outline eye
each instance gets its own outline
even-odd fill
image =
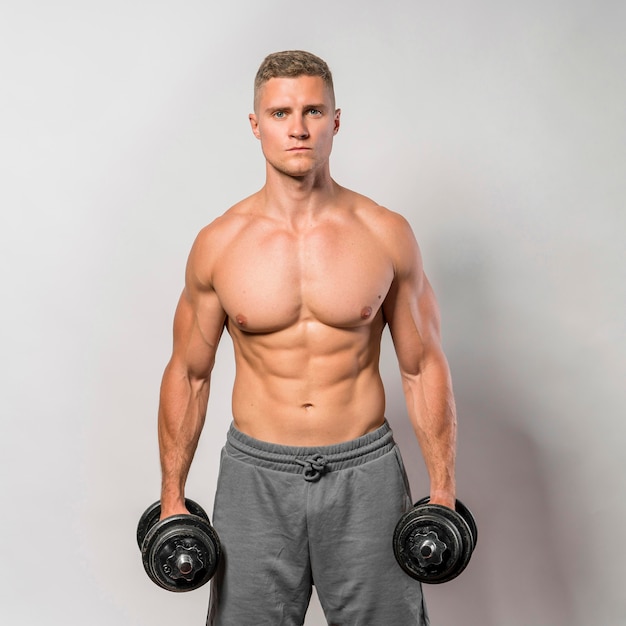
[[[315,116],[319,116],[323,114],[322,113],[320,110],[314,108],[310,108],[312,109],[309,109],[309,115]]]
[[[273,113],[273,117],[280,119],[284,118],[286,115],[287,114],[283,111],[276,111]]]

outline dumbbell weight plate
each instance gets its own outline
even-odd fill
[[[446,582],[458,576],[467,566],[475,545],[475,539],[469,524],[461,514],[446,507],[428,504],[428,499],[424,499],[402,517],[396,527],[393,539],[394,553],[399,564],[408,575],[425,583],[436,584]]]
[[[461,501],[457,500],[456,503],[456,512],[458,512],[468,525],[473,541],[472,548],[472,552],[475,548],[477,543],[478,533],[477,524],[474,517],[471,512]]]
[[[191,514],[175,515],[159,521],[160,513],[160,503],[156,502],[147,509],[141,517],[137,529],[137,539],[142,555],[143,564],[147,574],[156,584],[170,591],[176,592],[193,590],[205,584],[214,575],[220,558],[221,548],[218,536],[210,524],[209,518],[203,508],[195,502],[187,499],[184,503]]]
[[[216,571],[221,551],[219,540],[216,533],[206,520],[194,515],[176,515],[160,521],[148,532],[142,545],[142,560],[147,574],[156,584],[170,591],[181,592],[194,590],[209,581]]]

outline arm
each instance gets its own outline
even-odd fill
[[[401,372],[403,388],[409,417],[419,442],[430,479],[430,494],[431,502],[455,508],[456,413],[449,368],[441,346],[439,312],[435,296],[423,270],[419,249],[409,225],[403,218],[395,216],[399,223],[394,236],[395,277],[384,306],[384,311],[391,333]]]
[[[197,241],[188,262],[186,285],[178,304],[174,321],[174,337],[172,357],[166,367],[161,386],[158,422],[158,433],[162,476],[161,499],[161,518],[187,512],[184,503],[184,486],[203,426],[208,402],[211,374],[219,341],[224,328],[225,314],[214,291],[198,279],[197,268],[207,260],[197,251]]]

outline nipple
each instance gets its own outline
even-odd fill
[[[242,327],[245,327],[247,324],[247,319],[244,315],[240,314],[238,314],[235,319],[237,324]]]
[[[365,306],[361,311],[361,318],[365,320],[366,319],[367,319],[371,316],[372,312],[372,308],[368,306]]]

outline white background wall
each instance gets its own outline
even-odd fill
[[[134,537],[138,515],[158,496],[159,478],[155,423],[158,384],[170,349],[170,327],[188,249],[198,229],[263,183],[263,158],[247,124],[254,72],[266,53],[285,48],[306,48],[326,58],[334,72],[343,121],[332,163],[335,179],[406,215],[413,225],[442,308],[446,350],[453,370],[460,420],[459,495],[475,511],[480,527],[479,545],[468,570],[455,582],[426,589],[434,626],[624,625],[626,620],[624,549],[625,506],[624,401],[626,280],[624,258],[625,215],[626,5],[618,0],[424,1],[211,2],[196,0],[4,0],[0,11],[0,271],[3,296],[0,321],[2,422],[0,617],[4,625],[143,625],[204,624],[208,588],[184,595],[162,592],[145,577]],[[207,424],[189,482],[188,494],[211,508],[220,448],[230,420],[231,349],[226,337],[220,350]],[[394,356],[387,342],[383,356],[390,418],[402,443],[416,498],[427,491],[423,465],[406,425]],[[324,624],[318,605],[312,606],[307,625]]]

